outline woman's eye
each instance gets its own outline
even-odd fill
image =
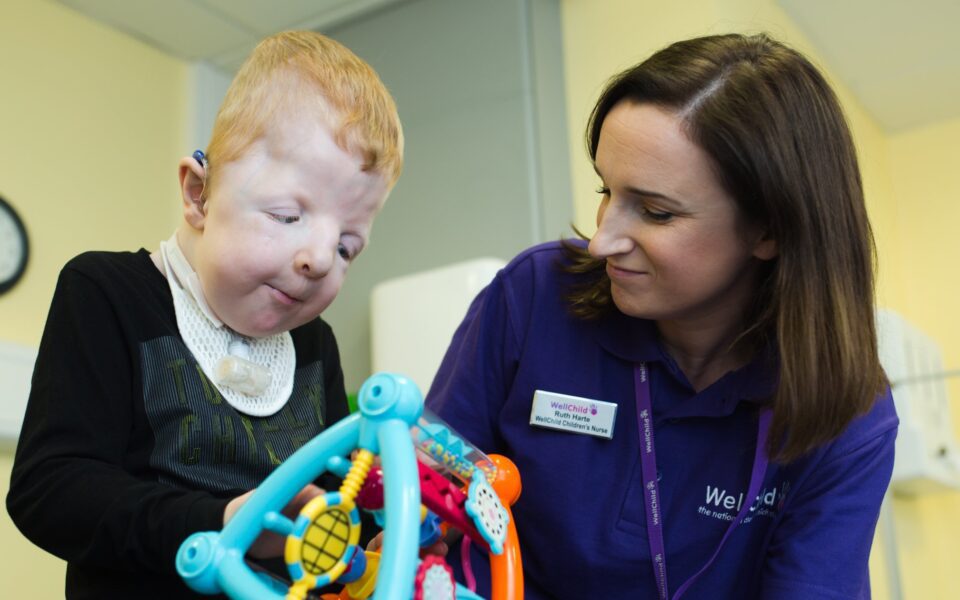
[[[300,221],[300,216],[296,215],[288,215],[272,213],[268,213],[271,219],[283,224],[292,224]]]
[[[664,223],[670,221],[675,215],[671,213],[667,212],[663,212],[647,209],[645,207],[644,211],[644,216],[652,221],[659,223]]]
[[[604,196],[609,196],[610,192],[609,188],[605,186],[600,186],[596,191],[597,194]]]

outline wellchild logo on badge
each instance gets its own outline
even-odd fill
[[[586,406],[579,405],[567,402],[550,401],[550,406],[552,409],[562,411],[568,411],[581,414],[587,414],[589,410]]]
[[[612,438],[617,404],[541,390],[536,390],[532,401],[530,424],[535,426],[600,437],[608,439]]]
[[[598,414],[598,407],[596,403],[591,403],[589,407],[566,402],[551,401],[550,406],[552,409],[560,411],[569,411],[585,415],[588,414],[594,416]]]
[[[740,510],[745,499],[746,491],[730,493],[725,489],[707,484],[706,488],[705,503],[697,508],[698,514],[724,521],[733,521]],[[776,487],[762,489],[753,502],[749,509],[749,513],[742,522],[746,525],[756,517],[775,517],[782,509],[790,487],[789,481],[785,481]]]

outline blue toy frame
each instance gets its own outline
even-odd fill
[[[191,589],[204,594],[224,593],[239,600],[285,599],[290,589],[253,571],[244,560],[244,555],[261,532],[268,529],[286,537],[293,531],[295,524],[280,512],[292,497],[327,470],[344,477],[352,464],[346,457],[355,449],[367,450],[380,457],[384,475],[384,537],[377,580],[390,584],[376,587],[373,600],[406,600],[411,599],[418,559],[421,502],[418,469],[410,429],[423,412],[423,398],[415,383],[400,375],[380,373],[368,378],[358,394],[358,412],[338,422],[303,446],[269,476],[220,532],[200,532],[192,535],[182,544],[176,559],[177,570]],[[458,583],[457,596],[463,598],[478,598]]]

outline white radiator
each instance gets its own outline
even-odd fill
[[[949,373],[944,370],[941,350],[935,341],[892,311],[881,309],[877,314],[879,349],[882,364],[893,386],[893,395],[900,421],[894,469],[891,487],[898,494],[914,494],[951,489],[960,489],[960,461],[947,392],[946,379]]]
[[[13,447],[19,435],[29,392],[32,373],[37,353],[35,348],[0,340],[0,447]]]

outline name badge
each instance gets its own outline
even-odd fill
[[[612,439],[616,415],[617,405],[613,403],[539,390],[535,390],[530,419],[530,425]]]

